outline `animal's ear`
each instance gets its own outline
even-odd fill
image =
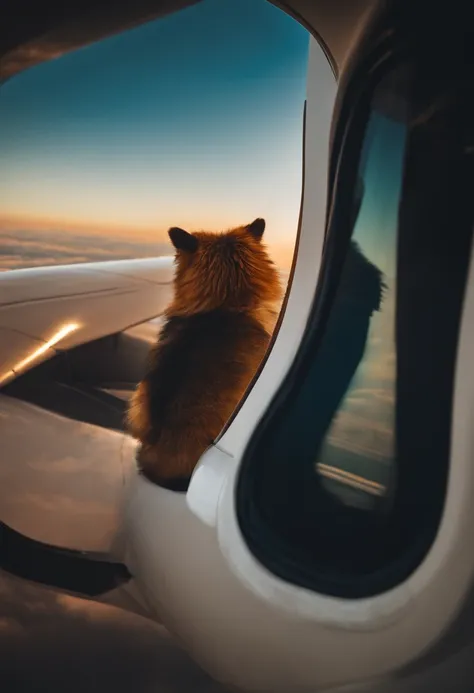
[[[180,228],[176,227],[169,228],[168,234],[172,243],[176,249],[191,253],[195,252],[198,246],[198,240],[195,236],[188,232]]]
[[[250,224],[246,226],[246,230],[257,240],[259,240],[262,238],[265,228],[265,220],[261,218],[257,218]]]

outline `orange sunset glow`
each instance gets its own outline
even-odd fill
[[[223,231],[262,216],[266,220],[266,243],[276,263],[286,270],[291,264],[300,208],[302,179],[302,133],[309,40],[308,34],[299,24],[265,2],[208,1],[28,69],[2,85],[0,103],[0,270],[98,260],[97,249],[102,249],[101,260],[172,254],[166,230],[173,225],[191,230]],[[121,243],[119,254],[110,244]],[[248,15],[255,15],[255,22],[247,22]]]

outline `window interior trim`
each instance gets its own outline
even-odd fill
[[[331,306],[336,293],[341,268],[344,261],[352,230],[349,221],[352,210],[350,205],[343,206],[341,219],[341,205],[334,207],[335,192],[340,183],[341,175],[345,175],[344,184],[350,188],[355,184],[358,167],[359,156],[366,129],[372,94],[377,84],[394,68],[395,60],[389,45],[383,44],[376,53],[376,57],[365,61],[356,74],[354,80],[356,85],[363,81],[364,87],[357,92],[355,86],[349,93],[350,100],[346,99],[345,119],[339,133],[339,148],[336,152],[332,181],[328,178],[327,222],[324,236],[323,255],[306,329],[301,340],[300,347],[286,376],[266,410],[258,427],[251,437],[242,457],[235,484],[234,499],[237,522],[241,534],[250,552],[274,574],[294,584],[333,596],[344,596],[345,590],[326,580],[304,575],[288,554],[286,545],[256,518],[251,508],[251,501],[255,477],[258,472],[258,464],[253,464],[255,449],[277,410],[282,409],[308,360],[308,350],[320,345],[323,340]],[[344,232],[336,236],[328,233],[328,229],[335,224],[341,225]],[[351,135],[349,149],[347,145],[349,131]],[[262,550],[262,545],[272,548]]]
[[[446,494],[446,482],[443,491],[443,502],[438,509],[435,525],[425,532],[423,541],[404,554],[403,559],[378,572],[375,580],[365,579],[355,585],[349,580],[337,585],[332,578],[328,580],[314,573],[307,573],[289,557],[286,544],[264,527],[263,522],[251,507],[253,484],[258,473],[258,463],[255,459],[255,450],[269,423],[274,417],[276,411],[283,408],[295,381],[301,375],[302,367],[308,358],[308,348],[318,347],[322,340],[327,319],[341,265],[350,236],[348,224],[338,219],[345,231],[336,238],[332,235],[327,236],[324,248],[323,259],[310,320],[299,351],[286,377],[266,411],[258,427],[250,439],[237,474],[234,492],[234,501],[238,528],[247,548],[254,557],[275,575],[293,584],[332,596],[347,598],[367,598],[391,588],[403,581],[420,565],[433,543],[440,525]],[[345,156],[339,156],[334,176],[334,183],[328,194],[333,198],[335,188],[339,186],[341,173],[351,168],[349,161],[359,149],[365,129],[356,114],[367,112],[368,103],[364,103],[363,93],[372,95],[374,87],[396,64],[396,56],[389,43],[391,37],[387,37],[382,57],[376,62],[368,79],[366,71],[355,75],[354,81],[361,78],[366,80],[365,88],[359,95],[350,117],[346,120],[344,132],[340,139],[340,150]],[[358,127],[359,136],[354,137],[358,142],[348,142],[352,147],[352,155],[348,158],[346,142],[348,129],[354,134],[353,127]],[[336,211],[332,205],[328,217],[328,227],[335,223]],[[352,166],[354,178],[357,167]],[[452,378],[451,389],[456,384]],[[459,339],[459,327],[455,341]],[[443,477],[448,477],[446,469]]]
[[[216,446],[230,427],[235,419],[239,411],[244,405],[249,394],[258,379],[266,364],[278,335],[283,320],[285,315],[290,294],[294,279],[300,243],[305,193],[306,148],[306,126],[307,102],[306,98],[303,106],[302,131],[302,175],[300,203],[295,243],[289,275],[286,289],[275,326],[265,355],[239,403],[214,442]]]

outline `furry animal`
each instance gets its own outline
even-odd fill
[[[199,232],[191,233],[179,228],[169,228],[169,236],[176,250],[175,261],[174,298],[165,312],[165,321],[150,357],[147,373],[132,397],[128,415],[128,426],[131,434],[142,443],[137,458],[139,470],[151,481],[165,485],[189,479],[201,455],[218,435],[243,396],[265,355],[278,314],[278,302],[282,299],[279,275],[262,242],[265,225],[264,219],[255,219],[251,224],[220,233]]]

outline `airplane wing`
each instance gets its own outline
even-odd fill
[[[152,258],[56,266],[0,272],[0,424],[2,431],[2,456],[5,463],[0,466],[0,568],[15,575],[74,593],[79,583],[82,595],[123,604],[125,599],[133,599],[126,607],[142,613],[131,595],[134,589],[125,566],[113,562],[123,493],[134,464],[136,442],[125,432],[124,419],[128,398],[143,375],[149,350],[157,335],[163,311],[172,296],[173,257]],[[114,588],[126,582],[126,592],[114,597]],[[288,272],[282,272],[283,285],[287,285]]]
[[[130,327],[159,316],[169,300],[173,273],[173,257],[149,258],[14,270],[0,273],[0,385],[4,385],[27,371],[59,353],[123,331]]]
[[[162,312],[170,299],[174,269],[172,256],[5,271],[0,273],[0,424],[2,428],[2,464],[0,468],[0,521],[1,567],[17,576],[54,585],[67,591],[75,592],[75,576],[91,596],[108,591],[129,578],[125,566],[111,562],[110,554],[116,532],[121,494],[127,475],[133,464],[135,442],[124,432],[124,416],[127,399],[142,375],[150,345],[156,337]]]

